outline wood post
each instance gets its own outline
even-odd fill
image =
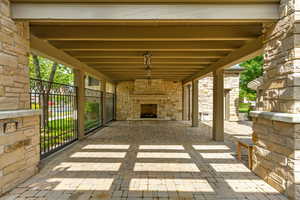
[[[80,140],[84,138],[85,137],[84,128],[84,123],[85,101],[85,81],[84,72],[80,70],[74,70],[75,82],[76,87],[77,85],[77,105],[78,111],[77,109],[78,127],[78,136]]]
[[[198,80],[193,80],[192,85],[192,127],[198,127],[199,123],[199,118],[198,120],[199,113],[198,106],[199,108],[198,103],[199,99],[198,98],[198,94],[199,90],[198,85]]]
[[[223,70],[219,70],[214,72],[213,87],[213,140],[218,141],[224,141],[224,77]]]
[[[101,89],[103,93],[103,97],[102,108],[102,116],[103,124],[104,126],[107,122],[106,109],[106,81],[104,80],[102,80],[101,85]]]
[[[183,120],[189,120],[189,99],[190,99],[188,95],[189,95],[189,91],[187,90],[189,90],[188,85],[184,86],[183,87],[183,104],[182,102],[183,108]]]

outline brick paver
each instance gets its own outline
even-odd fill
[[[130,200],[140,199],[149,200],[157,199],[206,200],[220,199],[225,200],[278,200],[287,199],[255,175],[244,165],[235,159],[230,148],[224,144],[211,141],[210,136],[207,131],[201,131],[201,128],[191,128],[188,123],[172,121],[121,121],[112,123],[109,127],[105,128],[84,140],[77,143],[63,152],[57,154],[43,162],[43,166],[39,174],[33,177],[0,199],[5,200],[11,199],[18,200],[28,199],[33,200],[94,200],[107,199]]]

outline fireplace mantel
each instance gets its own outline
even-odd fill
[[[162,94],[133,94],[131,95],[130,95],[134,100],[139,99],[152,100],[152,99],[156,100],[165,99],[169,99],[168,95]]]

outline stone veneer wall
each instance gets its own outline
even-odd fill
[[[158,104],[158,119],[169,120],[182,120],[182,83],[178,82],[159,80],[152,80],[152,87],[156,88],[150,90],[145,87],[146,83],[142,80],[136,80],[137,88],[135,88],[135,81],[125,81],[117,83],[117,107],[116,111],[117,116],[117,120],[133,120],[140,119],[140,110],[141,104]],[[151,91],[155,91],[155,92],[151,94]]]
[[[35,111],[27,110],[30,108],[29,81],[28,55],[29,51],[29,23],[15,22],[10,18],[10,4],[8,0],[0,0],[0,195],[8,191],[37,172],[37,168],[40,158],[39,141],[40,143],[39,124],[39,111]]]
[[[253,156],[253,171],[276,189],[294,199],[295,196],[299,197],[299,182],[295,186],[294,184],[300,172],[298,172],[299,168],[299,155],[295,152],[295,148],[298,148],[297,142],[300,138],[300,124],[288,123],[275,120],[266,119],[259,117],[254,117],[253,120],[254,125],[253,126],[254,131],[253,136],[254,143]]]
[[[297,22],[299,19],[299,2],[292,0],[282,0],[280,8],[281,19],[273,26],[265,26],[264,35],[265,62],[264,67],[263,83],[259,90],[257,112],[261,111],[260,114],[251,113],[254,119],[253,123],[254,137],[254,164],[253,171],[277,189],[288,196],[291,199],[300,199],[300,158],[299,154],[300,150],[300,126],[299,121],[295,120],[300,114],[300,83],[299,50],[298,50],[300,27]],[[273,115],[273,118],[269,117]]]
[[[19,22],[17,23],[10,19],[9,0],[1,0],[0,3],[0,71],[0,110],[19,109],[29,108],[29,78],[28,62],[29,42],[29,27],[28,23],[23,23]]]
[[[37,173],[38,169],[38,165],[40,158],[40,149],[39,142],[40,144],[39,129],[39,117],[36,112],[34,116],[15,117],[4,119],[0,119],[0,185],[0,195],[8,191],[24,181],[28,178]],[[6,124],[6,126],[2,125]]]
[[[224,74],[224,88],[225,90],[229,90],[230,102],[230,114],[229,121],[236,121],[240,118],[238,116],[239,108],[238,110],[239,104],[239,86],[240,72],[229,71],[225,71]],[[206,77],[199,80],[199,112],[207,114],[202,118],[205,120],[212,120],[213,104],[213,77],[211,73],[210,75]]]

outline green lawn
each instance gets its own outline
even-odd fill
[[[249,106],[252,104],[248,103],[240,103],[239,106],[239,112],[243,113],[247,113],[249,109]]]

